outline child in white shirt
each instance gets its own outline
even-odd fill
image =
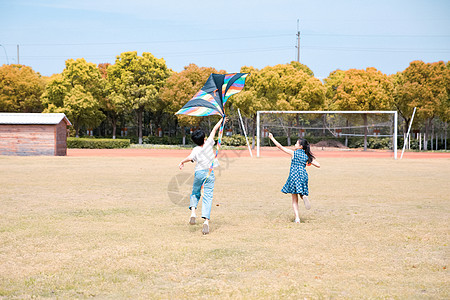
[[[202,234],[209,234],[209,222],[212,203],[215,178],[213,169],[209,174],[209,170],[214,161],[213,167],[217,167],[218,163],[215,158],[215,154],[213,150],[215,134],[223,121],[223,117],[214,127],[209,136],[206,140],[204,130],[196,130],[191,136],[192,139],[197,145],[188,156],[179,163],[180,170],[184,167],[184,163],[191,161],[192,162],[196,162],[195,170],[195,174],[189,209],[191,210],[190,224],[193,225],[196,223],[196,209],[201,196],[201,189],[203,184],[202,216],[205,220],[203,225]],[[225,123],[227,120],[225,117]]]

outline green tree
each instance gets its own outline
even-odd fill
[[[417,107],[415,119],[415,123],[425,125],[426,136],[431,139],[433,134],[432,129],[433,119],[438,117],[443,121],[449,120],[450,92],[450,71],[447,65],[443,61],[432,63],[425,63],[422,61],[413,61],[402,73],[398,73],[393,79],[395,83],[394,103],[402,116],[408,123],[414,107]],[[425,150],[428,146],[426,141]]]
[[[40,98],[45,89],[45,81],[39,73],[33,71],[32,67],[16,64],[11,65],[4,65],[0,67],[0,111],[7,112],[22,112],[26,113],[35,112],[41,112],[43,109]]]
[[[164,110],[170,114],[174,114],[186,104],[205,83],[211,73],[218,73],[225,74],[224,70],[218,71],[213,68],[199,67],[195,64],[191,64],[184,67],[184,70],[178,73],[177,72],[173,72],[160,92],[160,97],[164,104]],[[185,144],[185,126],[197,126],[202,118],[183,115],[176,115],[178,121],[183,130],[183,144]]]
[[[136,112],[138,128],[139,144],[142,144],[142,122],[144,110],[156,110],[161,107],[160,102],[159,91],[164,85],[171,72],[167,67],[163,58],[159,59],[155,57],[150,53],[143,52],[142,56],[138,56],[136,51],[131,52],[125,52],[116,57],[115,64],[107,68],[108,79],[112,86],[112,89],[123,96],[129,102],[132,109]]]
[[[61,75],[53,78],[48,84],[44,93],[41,98],[45,108],[44,112],[64,112],[74,125],[76,137],[79,137],[79,130],[82,125],[91,128],[97,127],[104,118],[104,114],[100,110],[100,99],[103,97],[104,83],[98,68],[95,64],[86,62],[84,58],[75,60],[71,59],[66,61],[66,66]]]
[[[392,108],[393,104],[393,84],[386,75],[374,68],[368,68],[364,70],[351,69],[346,71],[341,83],[338,87],[334,98],[335,100],[333,106],[340,110],[368,111],[371,110],[388,110]],[[364,150],[367,150],[367,114],[363,114],[363,118],[365,127],[364,142]]]
[[[60,110],[56,109],[55,111],[63,112],[73,121],[76,134],[77,138],[79,135],[78,133],[81,125],[87,126],[89,128],[94,128],[98,126],[104,118],[104,114],[100,110],[100,104],[98,100],[94,97],[92,93],[88,92],[85,88],[80,85],[76,85],[64,98],[64,107]]]
[[[131,109],[131,103],[124,95],[124,91],[121,89],[123,86],[118,78],[110,78],[108,75],[108,68],[112,65],[108,63],[104,63],[98,65],[99,70],[102,77],[105,81],[105,85],[104,94],[100,101],[101,108],[104,112],[106,116],[110,121],[112,126],[112,138],[115,139],[116,137],[116,132],[119,119],[122,115]]]

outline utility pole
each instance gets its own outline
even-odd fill
[[[297,51],[297,62],[300,62],[300,36],[299,23],[299,19],[297,19],[297,46],[296,45]]]
[[[19,57],[19,45],[17,45],[17,64],[20,64]]]

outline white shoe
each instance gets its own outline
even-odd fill
[[[294,222],[296,223],[300,223],[300,219],[298,218],[296,218]]]
[[[303,198],[303,200],[306,210],[309,210],[311,207],[310,203],[307,196],[304,195]]]
[[[190,219],[189,224],[191,225],[195,225],[196,223],[196,216],[191,216]]]
[[[209,234],[209,225],[208,223],[204,223],[203,226],[202,231],[203,235]]]

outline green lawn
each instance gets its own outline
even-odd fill
[[[289,171],[289,158],[223,158],[220,169],[216,171],[216,185],[211,220],[211,233],[205,237],[201,233],[201,224],[189,226],[188,196],[192,181],[193,165],[187,165],[183,171],[177,170],[178,158],[26,157],[0,157],[0,298],[85,298],[94,297],[112,299],[135,298],[194,299],[202,298],[303,299],[331,298],[450,299],[449,256],[450,160],[443,159],[395,161],[391,159],[319,158],[322,169],[309,169],[311,210],[307,211],[301,206],[301,224],[294,224],[290,196],[280,192]]]

